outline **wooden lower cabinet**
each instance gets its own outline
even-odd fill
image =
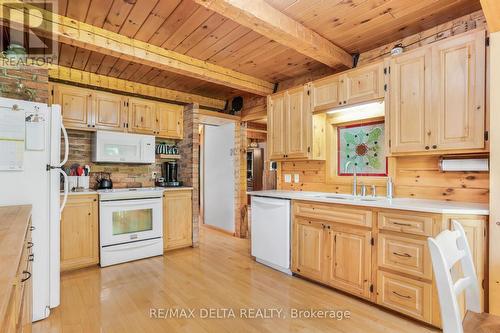
[[[387,272],[380,270],[377,276],[377,303],[417,319],[430,323],[433,310],[432,295],[432,284],[414,279],[408,278],[404,276]]]
[[[487,233],[487,216],[434,214],[418,212],[341,205],[300,201],[293,201],[292,223],[292,269],[294,273],[377,303],[377,304],[438,327],[441,325],[438,297],[433,275],[431,259],[427,243],[427,237],[434,237],[442,231],[451,227],[451,221],[456,220],[464,227],[471,250],[480,288],[481,304],[484,309],[486,291],[482,288],[488,285],[485,281],[487,253],[486,241]],[[457,278],[461,276],[460,269],[455,267],[452,272]],[[464,314],[465,313],[463,294],[459,301]]]
[[[61,271],[66,271],[95,265],[99,263],[99,248],[98,239],[99,235],[98,220],[98,203],[97,194],[76,194],[68,196],[68,200],[61,218]]]
[[[20,259],[15,279],[10,293],[10,297],[6,307],[5,317],[0,319],[0,333],[32,333],[32,297],[33,293],[32,288],[32,263],[34,259],[32,251],[31,222],[30,220],[24,242],[23,250]]]
[[[192,191],[190,190],[182,190],[164,191],[163,211],[163,224],[164,246],[164,250],[170,250],[192,246]]]
[[[326,245],[327,250],[326,255],[327,270],[326,283],[332,286],[367,299],[371,297],[370,286],[371,288],[371,230],[366,230],[343,226],[335,225],[328,225],[326,236],[327,240]]]
[[[371,246],[372,234],[370,228],[357,227],[359,220],[358,216],[346,214],[342,220],[347,223],[333,223],[329,220],[309,218],[317,210],[320,217],[325,217],[324,213],[328,207],[323,204],[300,203],[294,203],[294,212],[292,252],[292,271],[303,276],[332,286],[364,298],[371,298]],[[352,220],[350,224],[346,216],[351,216]]]
[[[293,241],[292,270],[306,277],[320,281],[324,281],[325,264],[326,260],[325,253],[325,230],[324,232],[325,224],[317,221],[313,221],[309,219],[297,218],[294,220]]]

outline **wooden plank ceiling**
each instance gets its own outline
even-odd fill
[[[326,73],[340,70],[340,68],[331,68],[263,36],[189,0],[59,0],[58,13],[111,31],[222,66],[272,82],[278,82],[314,71],[322,70]],[[479,0],[275,0],[265,0],[270,4],[330,40],[350,53],[367,51],[376,47],[474,11],[480,9]],[[226,98],[243,93],[233,89],[126,61],[110,56],[67,45],[60,44],[60,65],[91,72],[217,98]]]
[[[400,39],[481,9],[480,0],[265,0],[269,4],[330,40],[345,50],[351,53],[361,53]]]

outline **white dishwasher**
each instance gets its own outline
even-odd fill
[[[251,203],[251,226],[252,230],[251,235],[252,254],[256,259],[256,261],[287,274],[291,275],[290,264],[290,241],[291,237],[290,208],[290,200],[255,196],[252,196]]]

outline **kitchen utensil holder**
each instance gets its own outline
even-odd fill
[[[69,191],[75,191],[77,189],[78,185],[78,176],[68,176],[67,179],[68,183],[68,187]]]
[[[88,176],[78,176],[78,187],[82,189],[87,190],[89,189],[90,179],[90,177]]]

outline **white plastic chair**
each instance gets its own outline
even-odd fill
[[[469,245],[463,227],[456,221],[452,221],[452,230],[446,230],[442,232],[435,238],[428,238],[428,241],[438,292],[443,330],[444,333],[464,333],[459,305],[456,297],[465,291],[465,300],[466,310],[478,313],[480,313],[480,299],[478,283]],[[463,276],[454,282],[450,271],[455,264],[460,261]]]

